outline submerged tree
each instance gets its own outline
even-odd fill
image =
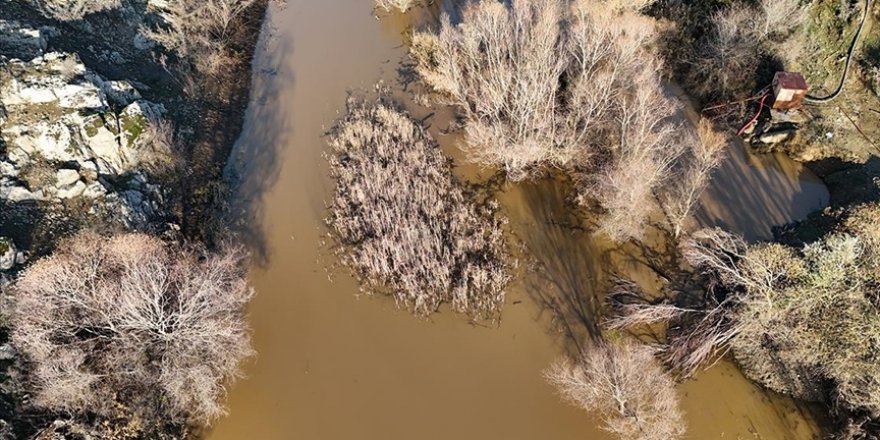
[[[330,166],[336,185],[328,221],[343,249],[343,261],[355,270],[370,289],[390,291],[399,303],[422,317],[437,310],[441,303],[449,303],[455,311],[468,314],[475,318],[489,318],[497,316],[504,301],[504,289],[510,279],[508,257],[504,247],[502,232],[503,219],[495,217],[495,202],[480,203],[453,177],[451,165],[425,129],[384,99],[374,103],[366,103],[351,99],[346,114],[330,132]]]
[[[653,2],[648,0],[622,0],[602,2],[583,0],[514,0],[510,2],[487,1],[466,3],[457,23],[445,14],[438,33],[424,32],[414,34],[412,52],[421,79],[445,102],[456,106],[461,112],[466,140],[465,149],[472,161],[487,166],[501,166],[512,179],[521,179],[550,166],[573,172],[580,184],[580,201],[597,201],[607,213],[600,227],[617,240],[639,237],[656,202],[656,191],[666,183],[672,170],[691,146],[687,143],[693,137],[681,135],[681,127],[670,119],[679,105],[663,93],[660,76],[661,62],[649,49],[657,35],[653,21],[638,12]]]
[[[23,354],[29,366],[25,379],[34,404],[39,407],[78,414],[96,413],[110,418],[120,402],[146,421],[186,423],[210,422],[225,413],[221,403],[228,382],[238,376],[240,362],[252,354],[244,309],[253,293],[247,285],[241,252],[234,249],[215,255],[176,247],[144,234],[125,234],[107,238],[91,233],[83,233],[60,242],[54,254],[39,260],[22,273],[11,289],[14,310],[9,320],[12,344]]]
[[[568,359],[558,362],[545,372],[545,378],[558,389],[559,393],[573,404],[585,410],[600,412],[604,422],[603,428],[625,440],[674,440],[682,438],[686,431],[682,413],[678,406],[678,398],[674,389],[674,382],[655,358],[650,347],[632,342],[626,341],[616,344],[598,343],[590,346],[581,359],[573,360]]]
[[[877,287],[880,283],[880,204],[867,204],[850,209],[845,220],[837,230],[810,244],[794,247],[776,243],[746,244],[741,238],[717,229],[700,231],[683,245],[683,255],[705,280],[706,300],[701,308],[685,309],[671,304],[631,306],[628,316],[617,320],[625,325],[653,322],[664,319],[673,319],[684,328],[670,339],[669,358],[673,365],[691,372],[730,348],[748,377],[771,389],[804,399],[830,401],[849,411],[864,412],[876,419],[880,414],[880,371],[876,367],[880,329],[880,310],[877,299]]]
[[[405,12],[419,3],[417,0],[375,0],[375,6],[382,9],[387,12],[390,12],[394,10],[397,10],[401,12]]]

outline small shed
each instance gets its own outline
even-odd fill
[[[807,94],[808,87],[805,79],[800,73],[794,72],[777,72],[774,77],[772,84],[774,95],[774,102],[772,106],[773,109],[793,109],[799,107],[802,103]]]

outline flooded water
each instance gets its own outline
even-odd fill
[[[331,278],[325,268],[336,263],[323,243],[325,204],[332,188],[323,156],[326,146],[322,135],[344,109],[348,89],[369,88],[381,78],[393,82],[406,51],[402,41],[411,18],[397,14],[375,20],[369,0],[290,0],[285,10],[271,7],[255,61],[252,100],[231,170],[242,179],[242,215],[250,219],[247,237],[258,258],[251,277],[257,293],[250,310],[258,358],[246,368],[249,378],[236,384],[229,398],[230,415],[219,422],[208,436],[211,440],[276,439],[340,440],[527,439],[609,439],[593,417],[562,402],[540,377],[541,370],[570,348],[562,328],[552,318],[554,309],[585,316],[597,307],[592,294],[606,281],[607,246],[566,223],[565,188],[553,181],[508,186],[500,198],[515,235],[514,243],[526,246],[539,264],[522,265],[532,274],[512,286],[500,326],[491,328],[469,324],[464,318],[445,311],[425,322],[396,309],[391,298],[358,296],[357,283],[338,269]],[[815,428],[791,406],[790,400],[767,394],[750,383],[729,363],[722,364],[679,386],[692,439],[810,439]],[[802,216],[801,204],[824,197],[797,168],[782,160],[752,168],[744,156],[721,171],[727,183],[716,184],[702,203],[701,220],[765,238],[770,225]],[[454,152],[454,136],[441,136],[431,127],[447,151]]]

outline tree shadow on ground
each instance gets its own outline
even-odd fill
[[[554,180],[544,180],[539,182],[522,184],[515,191],[521,201],[514,206],[520,210],[515,213],[514,222],[521,223],[520,239],[531,255],[525,279],[525,288],[543,312],[550,311],[558,328],[566,337],[566,349],[573,353],[580,352],[583,343],[599,340],[601,336],[600,322],[604,291],[609,277],[604,268],[608,267],[606,248],[580,222],[569,203],[570,192],[567,184]]]
[[[263,232],[263,209],[262,196],[272,188],[279,178],[281,162],[279,156],[292,134],[289,105],[279,93],[283,90],[291,90],[296,75],[286,71],[287,61],[294,50],[289,39],[276,38],[277,30],[264,27],[256,49],[252,67],[251,95],[242,132],[233,149],[223,176],[230,196],[229,201],[222,211],[223,220],[252,253],[255,264],[265,266],[269,260],[269,247]],[[264,26],[270,26],[272,19],[267,19]]]

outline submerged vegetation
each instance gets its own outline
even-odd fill
[[[647,346],[629,341],[614,344],[597,344],[591,346],[581,359],[559,361],[545,372],[545,378],[559,390],[560,394],[572,403],[588,411],[597,411],[602,415],[604,422],[603,428],[622,439],[635,440],[676,440],[684,437],[686,427],[674,387],[675,383],[654,356],[653,350]]]
[[[669,365],[688,376],[730,350],[747,376],[766,387],[804,400],[828,402],[844,414],[877,416],[880,412],[880,376],[875,361],[880,324],[880,312],[876,296],[880,271],[880,204],[866,204],[849,209],[839,226],[816,242],[795,247],[778,243],[747,244],[741,238],[718,229],[700,230],[682,244],[682,255],[700,277],[705,290],[701,300],[694,302],[686,292],[670,292],[674,302],[631,304],[622,309],[623,314],[614,321],[616,328],[667,322],[678,330],[671,331],[664,349]]]
[[[657,193],[668,189],[678,174],[699,174],[687,169],[688,165],[710,170],[721,148],[701,148],[699,136],[693,136],[672,118],[680,106],[662,90],[660,74],[662,63],[650,48],[658,36],[654,21],[639,12],[654,2],[641,0],[604,2],[551,0],[514,0],[508,4],[491,1],[467,3],[458,22],[445,15],[438,32],[417,32],[413,38],[412,55],[417,63],[416,71],[442,103],[454,105],[461,114],[466,141],[465,150],[470,160],[483,166],[503,168],[512,180],[519,180],[554,167],[569,171],[578,182],[578,198],[585,207],[597,201],[604,213],[599,228],[617,240],[641,237],[657,204]],[[686,180],[696,185],[700,179]]]
[[[371,288],[390,291],[398,303],[423,317],[435,312],[442,303],[449,303],[455,311],[468,314],[475,318],[496,318],[504,301],[504,289],[510,278],[510,264],[502,233],[504,219],[496,216],[494,201],[480,202],[453,177],[451,166],[429,134],[408,116],[383,99],[373,104],[350,99],[347,115],[329,133],[332,152],[329,160],[336,187],[328,221],[343,248],[343,261],[354,269]]]
[[[405,12],[419,3],[419,0],[375,0],[375,6],[387,12],[392,12],[390,11],[396,10],[401,12]]]
[[[592,303],[576,312],[591,340],[573,342],[572,355],[547,369],[543,375],[569,403],[600,416],[604,429],[624,440],[681,440],[687,433],[675,386],[730,353],[752,382],[795,398],[823,403],[840,417],[839,440],[880,438],[880,204],[864,203],[826,212],[826,229],[814,240],[754,243],[719,228],[697,229],[693,212],[733,139],[731,129],[750,111],[757,109],[756,130],[774,72],[800,66],[808,77],[824,81],[813,92],[826,91],[829,75],[803,56],[807,31],[832,10],[839,12],[817,41],[844,40],[853,30],[853,1],[830,8],[827,0],[475,0],[450,3],[438,24],[412,33],[410,53],[416,75],[434,103],[452,109],[466,160],[507,178],[506,186],[559,174],[570,184],[571,224],[553,216],[543,219],[566,230],[605,234],[621,262],[601,268],[619,279],[592,292],[577,279],[550,281],[574,285],[554,310]],[[76,223],[27,262],[14,240],[0,237],[3,338],[3,398],[20,413],[0,426],[0,438],[186,438],[225,414],[223,400],[243,361],[253,356],[245,310],[253,292],[246,282],[246,255],[214,212],[224,210],[220,175],[246,94],[240,80],[247,66],[261,0],[167,0],[135,4],[151,11],[130,36],[156,83],[141,88],[169,106],[174,123],[143,112],[121,118],[101,94],[139,94],[137,87],[112,81],[72,84],[81,76],[97,77],[76,56],[54,57],[67,72],[57,88],[91,89],[103,112],[81,115],[88,138],[110,132],[111,146],[134,147],[131,170],[109,176],[93,158],[69,161],[33,155],[24,167],[5,160],[17,146],[0,136],[0,176],[33,197],[42,188],[83,193],[86,184],[114,180],[148,187],[145,175],[164,178],[153,202],[168,212],[136,226]],[[381,90],[377,100],[350,98],[345,113],[327,133],[329,170],[335,184],[326,220],[342,263],[354,272],[366,293],[386,293],[417,317],[426,318],[447,306],[473,320],[499,321],[515,266],[502,206],[495,200],[497,179],[480,184],[463,181],[424,124]],[[828,107],[773,112],[771,118],[784,119],[785,139],[804,140],[796,124],[806,124],[822,140],[836,143],[841,123],[872,145],[872,95],[843,97],[858,108],[858,119],[830,119]],[[88,20],[130,5],[130,0],[28,0],[23,15],[94,35]],[[858,56],[859,81],[876,92],[880,86],[880,50],[875,37]],[[706,108],[690,121],[664,79],[673,78]],[[626,265],[643,265],[654,275],[657,293],[627,279]],[[376,9],[405,12],[428,1],[374,0]],[[566,277],[589,269],[565,260]],[[143,194],[126,188],[123,196],[143,203]],[[877,194],[877,175],[860,191]],[[0,101],[0,127],[8,117]]]

